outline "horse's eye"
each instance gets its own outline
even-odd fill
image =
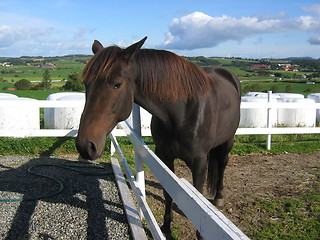
[[[121,87],[122,83],[118,83],[114,85],[113,88],[114,89],[119,89]]]

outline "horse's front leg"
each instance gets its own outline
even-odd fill
[[[203,188],[205,179],[206,178],[207,162],[207,156],[204,156],[200,158],[193,159],[193,162],[191,168],[193,180],[193,184],[196,189],[201,193],[203,192]],[[199,240],[203,239],[201,236],[199,231],[196,232],[197,237]]]
[[[164,190],[165,203],[165,207],[164,220],[163,224],[161,228],[162,232],[166,235],[167,239],[169,237],[171,237],[171,223],[173,219],[173,214],[172,209],[173,205],[173,201],[169,194]]]
[[[167,239],[171,237],[171,223],[173,219],[172,206],[173,208],[173,201],[170,195],[163,189],[164,196],[165,200],[165,210],[163,224],[161,228],[162,232],[166,235]],[[158,147],[156,147],[155,152],[157,156],[161,159],[172,172],[174,172],[174,158],[171,158],[164,155],[166,154],[162,154]]]

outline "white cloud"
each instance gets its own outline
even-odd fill
[[[161,46],[168,49],[188,49],[188,50],[213,47],[225,42],[232,40],[236,41],[240,41],[249,37],[269,33],[281,33],[307,31],[310,32],[320,32],[320,18],[309,16],[303,16],[293,19],[285,18],[285,13],[280,13],[272,19],[270,14],[269,17],[256,17],[258,16],[234,18],[224,15],[221,17],[212,17],[201,12],[195,12],[188,15],[178,18],[173,19],[169,26],[169,31],[166,35],[166,39]]]
[[[33,55],[41,55],[46,56],[51,55],[60,55],[78,53],[85,53],[90,49],[88,36],[93,33],[96,29],[79,27],[80,28],[69,28],[47,20],[40,18],[1,12],[0,13],[0,56],[10,56]]]
[[[0,25],[0,48],[10,47],[12,45],[18,42],[27,41],[33,41],[37,40],[42,37],[40,36],[46,35],[51,33],[52,29],[48,28],[49,29],[29,28],[16,27],[5,25]]]
[[[94,29],[83,28],[73,29],[63,32],[51,27],[44,28],[40,27],[38,28],[34,27],[21,27],[6,25],[0,25],[0,56],[10,56],[33,55],[41,55],[45,56],[52,55],[50,56],[79,53],[86,53],[90,47],[88,42],[87,35],[93,33]]]

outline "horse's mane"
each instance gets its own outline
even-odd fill
[[[142,93],[157,97],[162,100],[174,101],[175,100],[191,98],[202,96],[211,91],[212,85],[212,79],[203,69],[198,66],[171,52],[162,50],[142,49],[137,53],[137,59],[140,75]]]
[[[82,72],[82,80],[83,78],[85,84],[90,83],[94,81],[99,77],[99,78],[103,78],[107,80],[107,76],[109,76],[112,72],[112,67],[116,64],[114,64],[118,58],[121,48],[120,48],[116,46],[112,46],[112,47],[105,48],[97,52],[89,61],[84,68]]]
[[[133,60],[136,63],[138,76],[135,83],[143,95],[147,95],[160,100],[167,101],[171,101],[194,98],[205,95],[212,90],[213,81],[210,75],[197,65],[189,62],[182,57],[170,52],[162,50],[146,49],[140,49]],[[98,52],[87,64],[83,72],[83,77],[85,82],[93,81],[99,77],[107,76],[111,74],[114,65],[123,50],[120,48],[115,46],[106,48]]]

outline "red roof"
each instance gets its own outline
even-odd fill
[[[269,65],[257,64],[256,65],[252,65],[252,67],[261,68],[270,68],[270,66]]]

